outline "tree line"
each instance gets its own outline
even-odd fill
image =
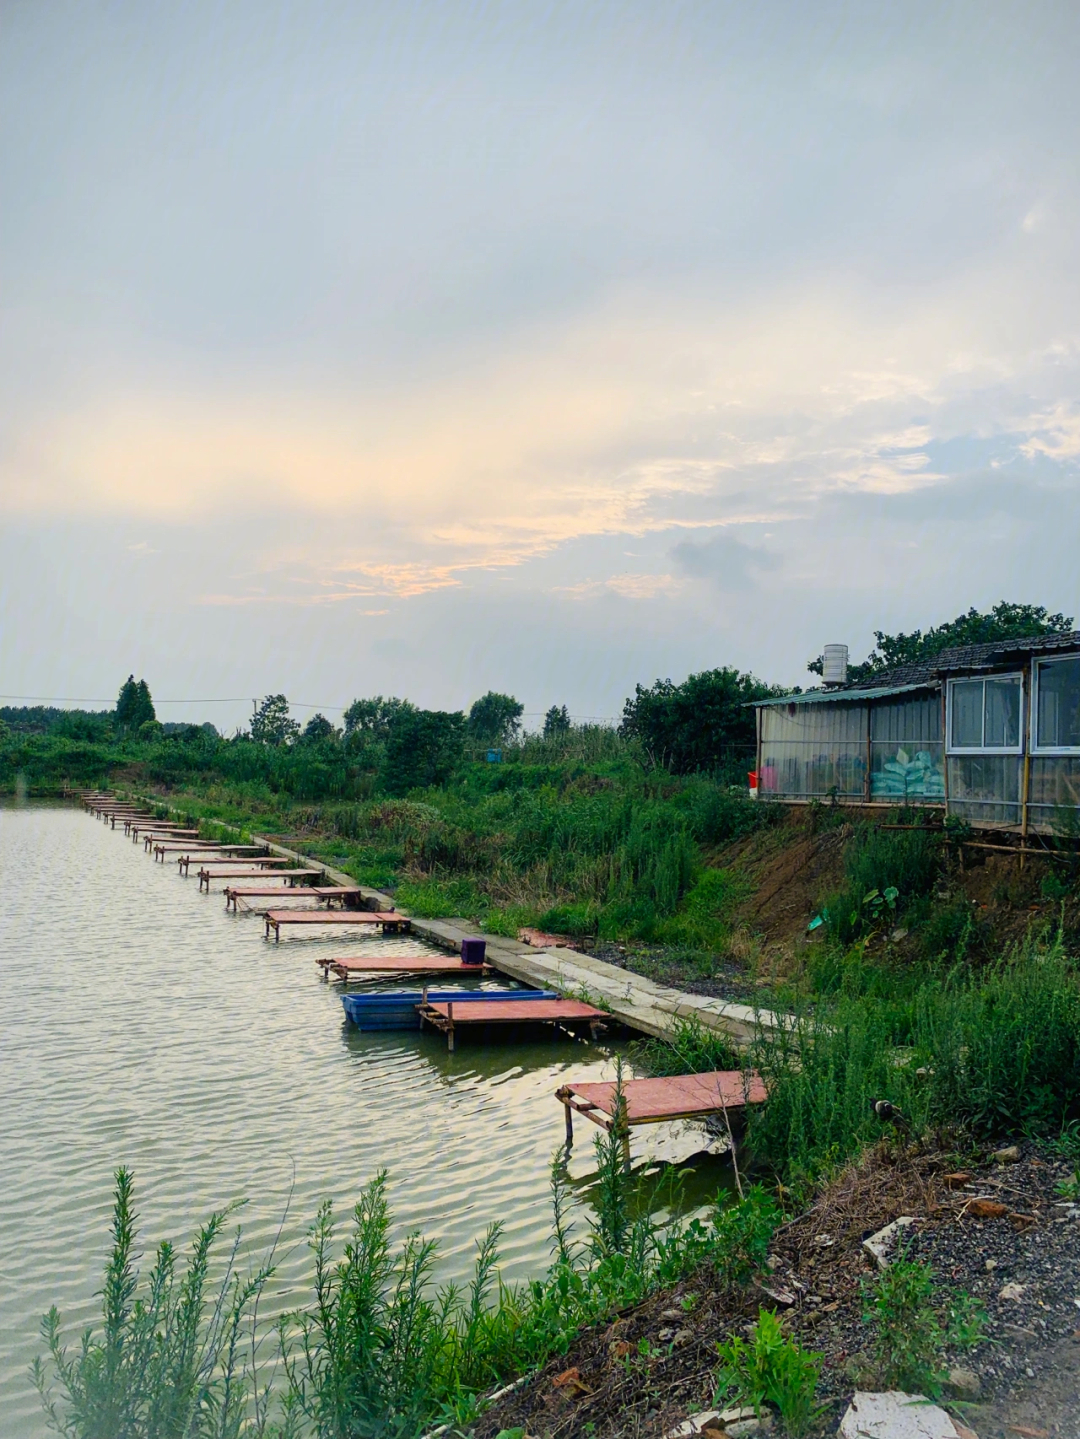
[[[377,791],[397,794],[446,783],[467,759],[500,759],[526,741],[545,741],[555,747],[576,728],[566,705],[551,705],[538,734],[527,737],[523,727],[524,706],[514,696],[490,690],[464,711],[427,710],[404,698],[377,696],[353,700],[338,726],[319,712],[302,726],[292,716],[285,693],[269,694],[256,706],[248,728],[225,740],[211,725],[162,724],[158,721],[149,684],[131,674],[122,685],[114,711],[96,713],[42,708],[0,711],[0,742],[37,732],[58,739],[99,745],[155,745],[163,779],[173,771],[207,768],[232,772],[312,799]],[[728,665],[693,674],[680,683],[658,678],[650,687],[639,684],[624,704],[617,731],[646,764],[679,775],[702,773],[738,775],[742,764],[753,756],[755,740],[754,702],[787,691]],[[875,646],[866,660],[849,668],[852,680],[882,673],[898,664],[927,659],[951,645],[1071,631],[1074,619],[1043,607],[1001,602],[984,614],[972,608],[951,621],[911,634],[875,632]],[[808,664],[810,673],[821,673],[821,657]]]

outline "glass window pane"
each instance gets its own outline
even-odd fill
[[[1038,666],[1037,746],[1041,748],[1080,748],[1080,659],[1054,662],[1041,662]]]
[[[1021,687],[1019,677],[986,679],[985,686],[985,714],[983,744],[985,748],[1016,748],[1019,744]]]
[[[983,680],[952,682],[950,696],[951,703],[950,744],[956,748],[982,748],[983,696]]]

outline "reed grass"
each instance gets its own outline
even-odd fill
[[[331,1204],[323,1203],[309,1233],[313,1275],[311,1297],[279,1322],[273,1361],[262,1363],[266,1337],[258,1325],[258,1300],[272,1272],[272,1259],[245,1277],[235,1271],[236,1244],[217,1279],[210,1283],[212,1252],[232,1211],[218,1213],[199,1231],[182,1277],[170,1246],[162,1244],[151,1273],[143,1280],[135,1263],[136,1229],[130,1173],[117,1173],[111,1248],[103,1286],[101,1327],[87,1330],[74,1354],[66,1347],[55,1308],[42,1322],[48,1357],[36,1362],[32,1373],[52,1429],[72,1439],[373,1439],[377,1435],[409,1439],[441,1422],[462,1430],[476,1419],[480,1393],[563,1352],[579,1331],[710,1262],[728,1283],[744,1282],[763,1262],[779,1213],[772,1198],[755,1188],[744,1201],[718,1202],[705,1218],[679,1219],[677,1191],[645,1192],[624,1164],[621,1137],[615,1132],[596,1136],[595,1207],[580,1237],[561,1152],[552,1162],[552,1262],[545,1276],[523,1285],[505,1285],[499,1275],[499,1226],[494,1224],[478,1242],[472,1278],[465,1286],[438,1286],[433,1279],[438,1245],[416,1233],[393,1245],[387,1175],[378,1173],[362,1191],[343,1246]]]

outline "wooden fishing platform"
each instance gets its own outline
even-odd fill
[[[425,986],[421,992],[401,991],[388,993],[342,994],[341,999],[347,1017],[354,1027],[362,1031],[415,1030],[422,1028],[421,1008],[428,1003],[469,999],[479,1002],[494,1003],[515,999],[521,1001],[537,1001],[559,998],[553,991],[505,990],[430,990]]]
[[[381,927],[383,933],[408,933],[411,928],[411,920],[397,912],[359,911],[282,911],[270,910],[266,916],[265,938],[269,939],[272,928],[276,942],[280,939],[280,928],[285,925],[371,925]]]
[[[196,853],[192,855],[186,854],[176,858],[181,874],[187,875],[192,860],[196,861],[201,867],[198,872],[217,873],[225,874],[231,865],[237,877],[241,875],[264,874],[284,872],[292,862],[283,858],[268,856],[224,856],[220,858],[213,858],[208,855]]]
[[[624,1080],[622,1086],[622,1114],[616,1114],[617,1085],[613,1082],[570,1083],[557,1090],[555,1097],[564,1105],[567,1148],[573,1145],[573,1114],[577,1112],[609,1132],[619,1132],[628,1144],[628,1130],[631,1126],[683,1119],[702,1118],[726,1112],[730,1122],[743,1119],[748,1105],[763,1103],[768,1096],[764,1083],[755,1071],[711,1071],[681,1076]]]
[[[285,882],[276,886],[254,886],[248,889],[226,886],[224,892],[226,896],[226,907],[230,907],[229,895],[235,892],[241,895],[279,897],[296,891],[308,895],[314,893],[314,888],[305,881],[321,876],[322,871],[314,869],[274,869],[236,868],[221,870],[203,868],[198,871],[199,888],[209,891],[212,882],[216,880],[243,879],[279,879]]]
[[[168,839],[151,843],[155,856],[168,854],[187,853],[208,855],[214,853],[239,855],[244,854],[264,855],[268,853],[265,845],[241,844],[228,844],[223,842],[180,840]],[[147,848],[151,847],[148,842]]]
[[[188,839],[197,840],[200,832],[198,829],[185,828],[178,825],[166,825],[159,822],[151,822],[134,819],[125,822],[124,832],[131,837],[133,843],[137,843],[141,834],[145,843],[148,834],[152,839],[164,840],[171,839]]]
[[[422,1020],[445,1033],[450,1051],[455,1048],[455,1031],[458,1027],[497,1024],[532,1024],[541,1023],[574,1029],[586,1026],[595,1040],[610,1017],[602,1010],[580,1001],[563,999],[541,1000],[504,1000],[489,1002],[468,1000],[429,1003],[420,1007],[419,1013]]]
[[[395,955],[385,957],[332,958],[320,957],[316,962],[323,969],[325,978],[330,979],[331,972],[343,981],[376,979],[398,974],[474,976],[482,976],[492,972],[489,964],[467,965],[447,957],[424,953],[412,956]]]

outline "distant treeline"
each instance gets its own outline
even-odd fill
[[[491,691],[476,700],[468,711],[427,710],[399,697],[355,699],[338,726],[319,713],[302,728],[292,717],[285,694],[268,695],[252,717],[248,730],[225,739],[213,726],[158,722],[147,680],[127,676],[113,711],[64,710],[48,706],[0,709],[0,788],[10,790],[20,783],[43,792],[107,782],[118,772],[167,786],[190,785],[195,778],[303,801],[367,799],[448,785],[466,762],[507,762],[560,752],[569,736],[579,739],[590,727],[575,726],[565,704],[550,706],[539,734],[523,733],[523,705],[513,696]],[[670,678],[639,686],[625,702],[616,734],[627,757],[677,776],[700,774],[742,782],[755,742],[754,701],[786,692],[734,667],[723,667],[696,673],[677,685]],[[1002,602],[983,615],[974,609],[930,630],[890,636],[876,631],[876,648],[864,664],[851,666],[852,677],[931,655],[951,643],[1069,631],[1073,618],[1040,607]]]
[[[268,695],[252,718],[250,729],[226,739],[211,725],[163,725],[155,718],[148,686],[128,678],[115,712],[66,711],[42,708],[5,710],[0,728],[0,786],[9,791],[21,781],[33,791],[48,792],[107,782],[119,772],[170,788],[217,781],[268,798],[282,796],[305,802],[367,799],[379,794],[394,796],[449,783],[464,764],[477,761],[511,764],[526,757],[539,761],[581,746],[598,727],[574,725],[565,706],[550,707],[541,733],[530,735],[521,730],[522,704],[513,697],[489,691],[464,712],[428,710],[396,697],[358,699],[346,710],[342,727],[317,714],[302,729],[291,717],[285,695]],[[701,772],[741,778],[754,744],[754,718],[749,703],[774,691],[754,677],[724,668],[692,676],[681,685],[659,680],[627,700],[613,742],[647,768],[663,767],[676,774]]]

